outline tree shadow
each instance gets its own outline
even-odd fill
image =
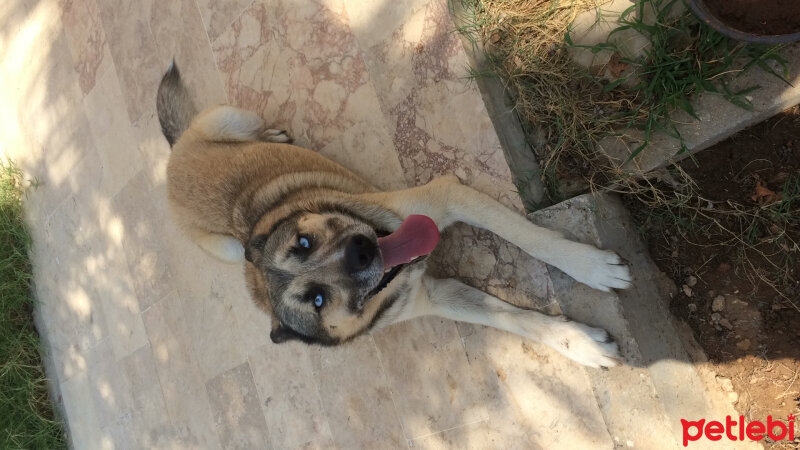
[[[299,409],[299,388],[286,392],[285,385],[307,388],[312,412],[325,416],[292,446],[371,441],[375,444],[477,447],[489,442],[526,448],[611,441],[588,372],[543,347],[499,331],[432,318],[411,321],[360,339],[344,349],[284,348],[268,342],[269,323],[248,300],[239,267],[221,266],[189,243],[168,218],[164,170],[169,152],[154,116],[154,97],[159,75],[174,54],[202,105],[228,101],[258,111],[269,121],[285,125],[303,143],[318,150],[335,142],[331,129],[343,134],[352,123],[345,101],[330,112],[314,101],[315,86],[300,87],[301,77],[282,77],[269,59],[294,42],[285,26],[303,24],[300,1],[285,1],[270,9],[255,1],[231,25],[232,42],[246,35],[251,18],[264,17],[258,26],[259,45],[226,48],[226,35],[213,42],[197,38],[197,29],[204,26],[195,1],[142,7],[130,19],[147,42],[131,41],[130,28],[116,25],[119,17],[107,11],[114,5],[95,5],[105,39],[96,81],[81,80],[67,31],[61,25],[64,2],[11,1],[0,15],[4,85],[3,96],[9,98],[2,116],[16,118],[0,130],[20,128],[3,146],[17,146],[7,153],[40,185],[28,193],[27,216],[32,230],[37,319],[47,344],[51,377],[59,382],[64,403],[92,405],[67,416],[76,442],[135,442],[145,448],[215,441],[214,413],[205,401],[206,383],[244,362],[256,368],[259,357],[276,365],[300,359],[299,371],[268,380],[271,371],[252,371],[271,441],[283,435],[275,423],[298,423],[308,411]],[[361,61],[334,79],[344,84],[390,87],[371,63],[391,68],[392,54],[383,53],[379,43],[413,31],[399,28],[417,14],[417,45],[404,47],[411,66],[409,94],[445,81],[462,82],[467,73],[453,72],[449,59],[456,39],[441,2],[373,2],[352,28],[347,21],[348,7],[312,2],[317,27],[309,30],[314,45],[327,46],[311,59],[312,48],[291,48],[291,57],[280,59],[298,74],[323,70],[317,62],[335,58],[344,44],[346,57]],[[547,267],[486,232],[459,225],[449,232],[432,262],[438,276],[454,276],[520,306],[559,312]],[[427,160],[408,169],[407,184],[425,181],[448,170],[468,169],[469,180],[483,180],[483,154],[442,164]],[[409,155],[420,155],[422,150],[396,139],[402,117],[385,98],[377,100],[394,143]],[[102,82],[109,82],[109,116],[100,115],[85,98]],[[265,80],[254,88],[241,78],[245,65],[254,63]],[[202,400],[195,419],[179,407],[194,397]],[[110,118],[121,109],[128,121],[128,136]],[[282,396],[285,410],[270,409],[269,398]],[[664,353],[644,361],[644,367],[675,355]],[[369,180],[381,185],[386,174],[372,173]],[[368,63],[360,50],[369,50],[379,57]],[[365,49],[359,39],[379,40]],[[420,132],[419,137],[432,143],[437,138]],[[507,201],[514,193],[493,193]],[[343,141],[330,151],[345,151]],[[252,49],[259,58],[243,58]]]

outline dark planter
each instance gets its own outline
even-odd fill
[[[738,30],[727,24],[715,16],[707,6],[704,0],[687,0],[687,2],[696,15],[704,22],[717,31],[731,38],[742,41],[766,44],[776,44],[800,41],[800,32],[788,34],[772,35],[760,35]]]

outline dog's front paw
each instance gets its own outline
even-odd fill
[[[567,357],[583,365],[594,368],[616,366],[621,359],[618,347],[611,336],[603,329],[595,328],[578,322],[574,322],[563,316],[563,321],[559,323],[544,337],[543,342],[555,349]]]
[[[598,249],[596,247],[584,244],[574,243],[565,256],[566,262],[558,267],[563,271],[578,281],[591,287],[608,293],[613,289],[626,289],[632,285],[632,277],[629,268],[616,253]]]
[[[291,143],[292,139],[288,136],[284,130],[270,129],[265,129],[261,134],[261,138],[264,142],[281,143]]]

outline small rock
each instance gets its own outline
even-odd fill
[[[733,390],[733,386],[732,382],[729,378],[722,376],[718,376],[717,375],[716,380],[722,389],[727,392],[732,392]]]
[[[689,303],[687,306],[688,310],[693,313],[697,311],[697,305],[693,303]]]
[[[697,283],[698,279],[694,276],[689,276],[686,280],[686,285],[690,287],[694,287]]]
[[[733,326],[730,321],[726,318],[722,318],[719,322],[720,325],[728,329],[728,330],[732,330],[733,328]]]
[[[715,291],[713,290],[711,290],[707,292],[708,296],[708,297],[713,299],[716,295]]]
[[[722,327],[717,324],[714,324],[713,327],[716,331],[722,331]]]
[[[634,442],[630,440],[627,440],[626,443],[627,447],[632,447],[630,448],[634,447]]]
[[[751,345],[751,343],[749,339],[745,339],[741,341],[737,343],[736,342],[736,347],[742,351],[746,351],[750,349]]]
[[[687,285],[685,284],[681,286],[684,293],[687,297],[692,297],[693,293],[691,288]]]
[[[671,254],[672,259],[673,258],[677,258],[679,255],[678,250],[673,250]]]
[[[738,393],[734,392],[729,392],[728,395],[728,399],[731,403],[735,403],[738,401],[739,397]]]
[[[712,311],[716,312],[723,311],[725,308],[725,297],[721,295],[714,297],[712,304]]]
[[[718,323],[722,318],[721,314],[717,313],[712,313],[710,317],[712,322],[714,323]]]

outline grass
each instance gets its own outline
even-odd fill
[[[695,246],[708,248],[723,247],[734,248],[737,255],[737,265],[745,269],[741,273],[751,281],[754,286],[760,281],[769,286],[793,309],[800,311],[800,304],[792,293],[799,281],[792,276],[798,263],[796,254],[800,253],[800,213],[800,174],[789,175],[778,190],[781,194],[781,200],[765,202],[757,205],[744,205],[732,200],[711,199],[704,197],[689,175],[678,164],[669,167],[668,180],[636,179],[618,190],[626,199],[642,229],[670,230]]]
[[[603,84],[572,62],[563,39],[577,15],[594,8],[604,1],[582,0],[462,0],[464,14],[459,31],[475,42],[479,41],[484,45],[491,72],[472,72],[472,76],[500,76],[515,102],[515,110],[522,120],[531,141],[542,143],[534,147],[542,169],[541,177],[551,198],[556,199],[563,197],[559,181],[569,172],[589,176],[587,170],[597,164],[593,151],[598,136],[613,133],[615,128],[623,123],[610,114],[598,114],[599,110],[615,111],[629,106],[624,99],[614,98],[603,90]],[[575,155],[589,155],[579,159]]]
[[[698,20],[680,0],[640,0],[622,13],[606,41],[592,46],[581,46],[574,37],[573,23],[578,14],[595,9],[601,11],[596,20],[603,20],[602,7],[606,0],[452,0],[463,2],[460,32],[483,47],[491,70],[473,71],[472,77],[497,76],[504,82],[541,166],[540,178],[551,200],[558,201],[586,190],[619,192],[638,202],[647,220],[669,221],[687,237],[694,232],[714,236],[723,245],[735,246],[743,256],[753,251],[767,263],[757,264],[741,256],[756,275],[783,295],[781,286],[792,283],[789,267],[795,263],[764,248],[795,248],[794,234],[779,230],[797,229],[797,180],[787,180],[782,201],[756,207],[727,202],[705,210],[707,203],[690,176],[677,165],[646,175],[630,173],[597,149],[597,143],[605,137],[623,135],[634,129],[642,132],[641,144],[631,153],[629,160],[646,150],[654,133],[665,133],[679,140],[681,152],[687,150],[675,123],[697,117],[691,102],[700,93],[719,95],[745,110],[753,109],[747,96],[759,87],[733,88],[735,78],[755,67],[786,81],[787,63],[779,54],[780,48],[733,42]],[[575,65],[570,53],[583,50],[612,55],[608,64],[586,69]],[[633,32],[644,36],[653,45],[633,55],[617,43]]]
[[[565,35],[565,42],[572,48],[586,48],[593,52],[608,51],[618,57],[614,63],[626,68],[624,75],[612,78],[604,88],[605,92],[620,89],[633,97],[634,108],[621,113],[627,122],[626,126],[644,130],[644,141],[633,151],[628,160],[632,159],[648,146],[653,132],[661,131],[681,141],[681,151],[687,150],[672,118],[673,112],[681,110],[698,120],[690,100],[697,94],[705,92],[720,95],[733,104],[749,111],[753,108],[747,96],[759,87],[753,86],[735,90],[730,87],[730,81],[756,66],[785,81],[788,76],[787,62],[778,52],[781,47],[747,44],[733,41],[699,21],[685,6],[679,0],[643,0],[631,6],[623,12],[605,42],[592,46],[584,46],[573,43],[570,31]],[[637,55],[628,55],[614,38],[616,34],[631,31],[644,36],[652,45]],[[773,67],[781,69],[780,75]]]
[[[39,338],[33,324],[33,301],[30,284],[32,275],[28,254],[30,239],[24,224],[22,215],[23,179],[21,172],[11,163],[0,160],[0,412],[0,449],[49,449],[66,448],[66,443],[63,424],[54,418],[53,408],[48,395],[47,383],[39,353]]]
[[[690,100],[698,93],[707,92],[720,95],[744,109],[751,109],[747,96],[758,86],[734,90],[729,82],[752,67],[760,67],[779,77],[787,64],[778,53],[779,48],[734,43],[699,21],[688,9],[678,11],[679,0],[641,0],[624,12],[606,42],[586,47],[573,42],[572,22],[581,13],[602,7],[608,0],[462,0],[467,17],[462,17],[459,30],[473,41],[482,43],[492,71],[472,72],[473,77],[500,76],[515,102],[515,111],[529,127],[528,134],[535,146],[542,171],[542,180],[551,199],[557,201],[577,193],[563,188],[582,178],[581,188],[602,187],[630,174],[622,172],[618,164],[596,151],[596,144],[604,137],[623,134],[632,129],[645,131],[643,142],[633,152],[631,159],[647,147],[654,132],[660,131],[682,140],[673,120],[675,110],[695,116]],[[583,69],[573,62],[570,52],[580,48],[613,54],[614,65],[629,68],[610,80],[602,76],[607,67]],[[638,55],[630,55],[615,42],[618,34],[633,32],[644,35],[653,45]],[[606,20],[600,13],[597,20]]]

